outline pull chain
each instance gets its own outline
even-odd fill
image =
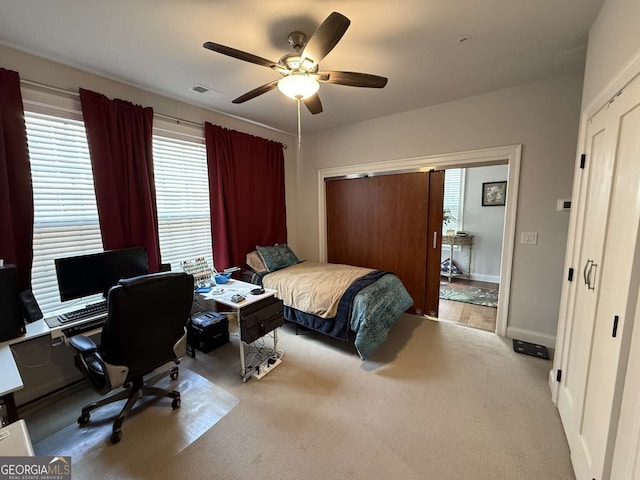
[[[300,150],[301,146],[301,109],[300,105],[301,101],[300,97],[297,97],[297,119],[298,139],[298,150]]]

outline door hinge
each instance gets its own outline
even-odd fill
[[[561,381],[562,375],[562,370],[560,369],[558,369],[556,375],[556,381],[559,382]]]
[[[586,154],[581,154],[580,161],[580,168],[583,169],[585,168],[586,158]]]
[[[573,268],[569,268],[568,272],[568,276],[567,280],[570,282],[574,281],[573,280],[574,269]]]
[[[617,335],[617,330],[618,326],[619,316],[615,315],[614,318],[613,324],[612,337],[614,337],[614,339]]]

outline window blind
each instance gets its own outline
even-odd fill
[[[205,257],[211,267],[213,260],[211,234],[208,176],[205,144],[194,141],[188,141],[155,134],[153,138],[154,173],[155,179],[160,249],[163,263],[171,263],[173,270],[179,270],[181,261],[198,257]]]
[[[443,224],[443,233],[446,233],[446,230],[458,230],[462,228],[463,183],[463,169],[447,169],[445,172],[445,183],[443,208],[446,212],[448,210],[455,219],[455,221],[450,221],[447,225]]]
[[[26,111],[25,119],[32,177],[34,201],[34,224],[32,282],[32,289],[41,309],[45,315],[54,311],[61,306],[58,289],[54,260],[58,258],[99,252],[103,250],[90,159],[83,121]],[[94,301],[92,296],[87,302]]]

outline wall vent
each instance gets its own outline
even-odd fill
[[[189,90],[199,94],[212,95],[221,95],[220,93],[211,88],[201,84],[197,83],[189,87]]]

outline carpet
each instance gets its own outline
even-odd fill
[[[178,454],[140,475],[130,475],[134,480],[244,480],[248,479],[307,480],[384,480],[388,479],[419,480],[526,480],[576,480],[571,468],[570,453],[557,411],[550,398],[548,379],[552,362],[513,352],[511,341],[488,332],[404,314],[393,327],[385,344],[368,360],[362,363],[353,345],[311,332],[296,336],[294,325],[288,323],[278,329],[278,346],[284,353],[282,364],[263,378],[242,383],[239,376],[237,322],[230,322],[231,342],[211,352],[182,359],[181,368],[192,370],[240,400],[238,404],[216,424]],[[30,432],[38,430],[35,423],[50,424],[61,416],[60,404],[44,403],[41,418],[26,417]],[[129,442],[132,430],[126,426],[121,444],[108,450],[123,451],[122,455],[138,455],[138,449],[146,449],[149,435],[142,435],[138,443]],[[82,475],[73,471],[73,480],[102,479],[99,475]],[[60,428],[73,423],[78,414],[69,412]],[[207,415],[207,404],[202,404],[203,417]],[[188,395],[183,395],[183,409]]]
[[[171,409],[171,399],[146,397],[138,402],[122,427],[123,436],[121,441],[114,445],[110,443],[113,417],[118,414],[124,404],[124,400],[103,407],[92,412],[90,422],[81,428],[76,422],[33,445],[36,455],[54,456],[58,455],[71,456],[73,478],[88,479],[126,479],[139,478],[165,464],[207,431],[238,404],[237,398],[191,370],[181,368],[179,379],[170,385],[181,393],[181,407],[175,410]],[[166,389],[170,384],[168,378],[163,380],[157,385]],[[79,413],[84,400],[79,394],[77,410]],[[66,400],[74,402],[73,398]]]
[[[466,303],[490,307],[497,308],[498,300],[498,289],[494,289],[470,285],[450,282],[441,282],[440,287],[440,292],[439,297],[442,299]]]

